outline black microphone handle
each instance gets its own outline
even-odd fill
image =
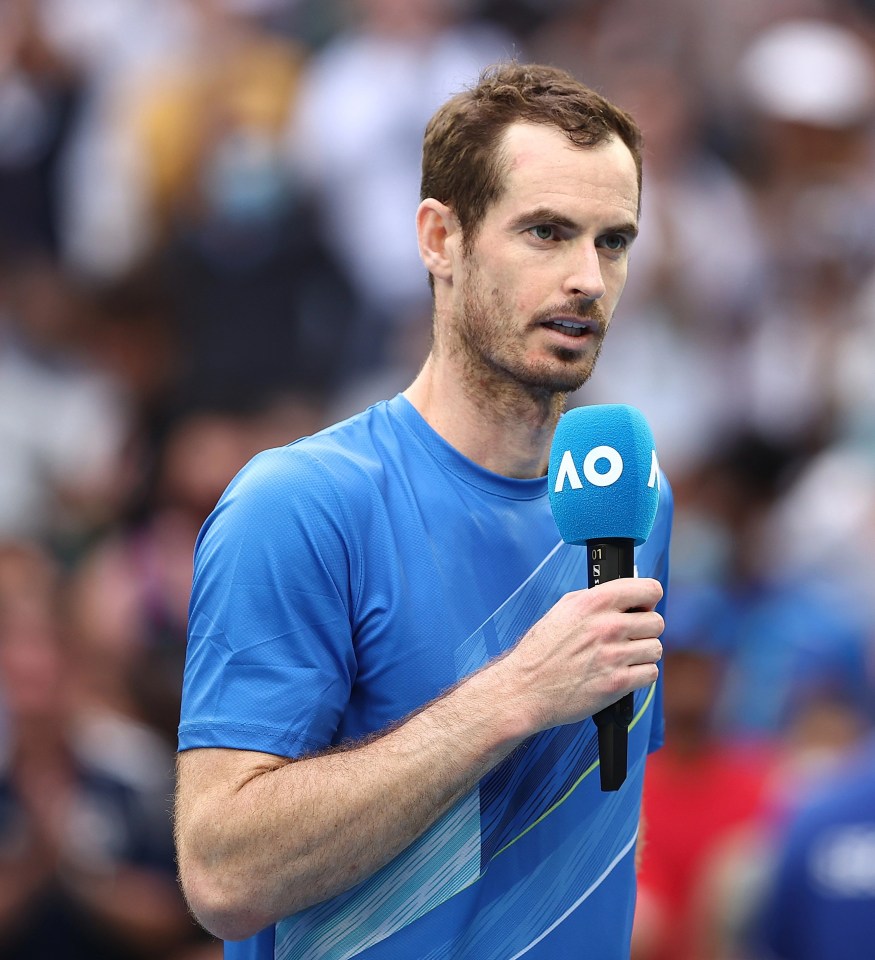
[[[628,729],[633,717],[634,705],[633,693],[629,693],[616,702],[595,714],[593,718],[598,730],[598,740],[601,790],[606,792],[618,790],[626,779],[628,759]],[[632,539],[608,537],[586,541],[587,556],[588,586],[592,587],[604,582],[634,576],[634,543]]]

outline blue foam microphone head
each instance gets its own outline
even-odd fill
[[[573,545],[606,538],[630,538],[638,546],[649,537],[657,512],[660,476],[653,435],[643,415],[636,408],[626,405],[612,404],[573,408],[560,418],[552,443],[548,473],[549,495],[553,515],[563,540]]]

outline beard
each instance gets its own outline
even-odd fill
[[[522,391],[538,398],[572,392],[580,388],[591,376],[600,352],[609,321],[598,301],[580,297],[570,299],[533,316],[521,331],[515,323],[509,304],[500,290],[494,288],[487,300],[475,270],[465,273],[462,301],[454,323],[456,352],[462,361],[467,380],[482,389],[517,394]],[[585,349],[566,348],[550,342],[541,358],[526,357],[526,339],[531,332],[555,316],[573,317],[589,323],[593,340]]]

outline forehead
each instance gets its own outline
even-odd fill
[[[637,220],[639,198],[637,169],[631,151],[619,138],[613,137],[604,143],[591,147],[579,147],[572,143],[563,132],[553,127],[539,124],[519,123],[509,127],[503,136],[502,149],[505,160],[505,189],[495,207],[516,208],[529,205],[572,206],[577,213],[598,211],[629,221]]]

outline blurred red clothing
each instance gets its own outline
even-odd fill
[[[765,808],[771,758],[768,751],[730,746],[712,746],[693,755],[682,754],[667,745],[648,759],[644,788],[644,840],[639,877],[639,897],[648,901],[648,909],[658,913],[658,924],[645,960],[701,960],[697,947],[697,889],[712,856],[735,830],[753,821]]]

